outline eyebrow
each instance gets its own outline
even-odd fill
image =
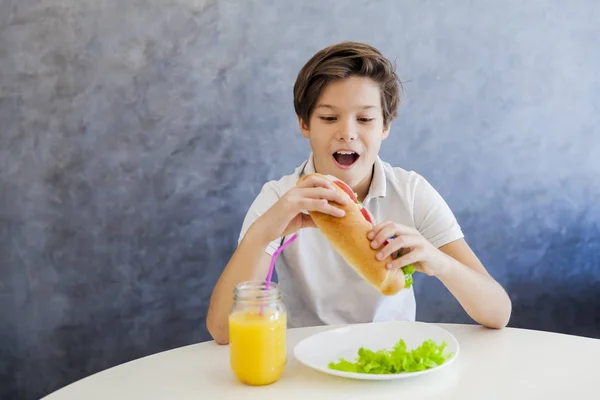
[[[332,105],[326,104],[319,104],[314,108],[316,109],[321,108],[325,108],[336,109],[336,107]],[[366,105],[359,107],[364,110],[367,109],[377,108],[376,106],[372,105]]]

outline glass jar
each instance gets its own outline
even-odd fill
[[[286,342],[287,324],[287,316],[278,285],[272,281],[267,290],[265,281],[249,281],[237,284],[234,290],[234,300],[229,315],[229,337],[230,365],[236,377],[242,382],[249,385],[267,385],[278,381],[284,370],[287,359],[287,346]]]

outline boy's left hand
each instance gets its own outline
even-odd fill
[[[382,260],[391,255],[394,259],[391,264],[388,264],[388,269],[401,268],[409,264],[413,264],[416,270],[424,273],[430,276],[438,275],[445,267],[447,263],[447,256],[434,246],[415,229],[389,221],[387,221],[374,226],[368,237],[371,241],[371,248],[380,250],[377,254],[377,259]]]

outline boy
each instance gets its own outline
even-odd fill
[[[315,210],[341,217],[343,213],[326,201],[347,202],[332,190],[332,182],[314,177],[297,184],[298,177],[313,172],[335,176],[348,184],[378,222],[369,235],[373,248],[379,249],[381,258],[402,251],[388,268],[400,268],[412,262],[416,270],[440,279],[473,319],[486,327],[501,328],[507,324],[511,313],[511,302],[505,291],[489,274],[465,241],[455,217],[443,199],[425,179],[416,173],[393,167],[378,158],[381,142],[387,138],[400,101],[400,84],[391,64],[377,49],[363,43],[345,42],[326,48],[315,54],[301,70],[294,86],[294,105],[302,135],[309,140],[312,151],[308,159],[291,174],[265,184],[246,215],[241,231],[239,245],[222,273],[212,293],[207,318],[207,328],[217,343],[228,344],[228,313],[232,303],[233,288],[237,283],[248,280],[264,280],[268,271],[270,257],[287,236],[297,232],[299,237],[278,257],[277,272],[290,327],[415,319],[416,307],[413,288],[405,289],[393,296],[383,296],[352,270],[326,241],[305,211]],[[385,246],[380,245],[389,237],[396,237]]]

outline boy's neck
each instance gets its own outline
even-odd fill
[[[359,201],[363,202],[369,192],[374,172],[374,165],[373,167],[370,174],[368,175],[360,182],[355,186],[351,188],[356,194]]]

